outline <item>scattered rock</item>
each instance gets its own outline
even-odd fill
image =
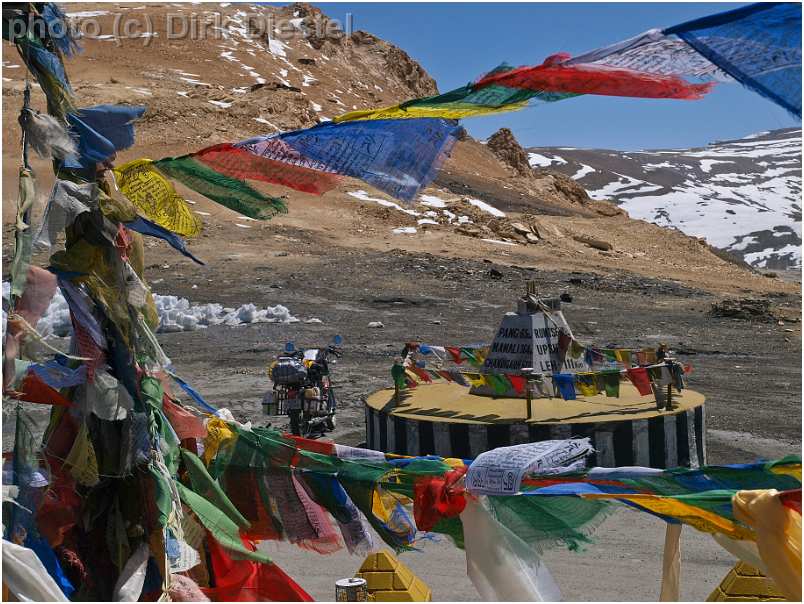
[[[488,273],[490,278],[497,280],[502,279],[503,275],[503,273],[497,269],[495,268],[491,268]]]
[[[573,298],[571,294],[565,292],[560,294],[560,301],[568,303],[572,303],[573,302]]]
[[[595,238],[583,235],[573,235],[573,239],[578,242],[583,243],[595,249],[603,251],[609,251],[613,249],[613,246],[609,243],[605,241]]]
[[[384,328],[384,324],[382,322],[378,321],[373,321],[368,323],[368,328]]]
[[[709,314],[714,317],[734,318],[748,320],[770,321],[774,320],[771,310],[770,300],[758,299],[742,298],[744,299],[727,299],[720,302],[716,302],[712,304]]]
[[[527,154],[516,139],[510,129],[506,128],[501,128],[487,140],[486,146],[499,158],[501,162],[513,169],[518,176],[528,176],[532,175],[532,169],[529,163]]]
[[[540,240],[539,236],[534,233],[526,233],[525,235],[525,239],[526,239],[528,243],[538,243],[541,241]]]
[[[585,204],[589,203],[591,199],[588,195],[585,189],[570,177],[562,173],[550,170],[540,170],[537,174],[548,176],[552,181],[552,185],[558,194],[574,203]]]
[[[512,222],[511,227],[518,233],[525,235],[532,233],[531,228],[519,222]]]

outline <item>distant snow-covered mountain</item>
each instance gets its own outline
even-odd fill
[[[781,269],[797,267],[801,264],[801,186],[801,129],[781,129],[748,136],[742,139],[716,142],[702,148],[654,150],[629,152],[611,150],[552,147],[528,149],[531,167],[549,168],[567,174],[584,186],[592,198],[616,201],[633,217],[676,228],[690,235],[704,237],[711,245],[731,252],[755,267]]]

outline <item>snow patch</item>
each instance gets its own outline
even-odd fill
[[[483,238],[482,241],[494,244],[510,246],[516,246],[517,244],[512,242],[500,240],[490,239]]]
[[[286,57],[287,55],[285,51],[287,49],[289,49],[289,47],[281,41],[276,39],[271,38],[269,41],[269,51],[276,56],[281,57]]]
[[[504,217],[507,215],[501,211],[487,203],[479,199],[474,199],[470,198],[466,200],[472,205],[494,216],[499,217]]]
[[[413,216],[419,216],[420,214],[413,210],[405,208],[394,202],[379,198],[369,196],[365,190],[349,191],[347,194],[362,201],[370,202],[374,202],[385,207],[390,207],[398,210]]]
[[[575,174],[571,176],[572,179],[577,180],[582,179],[583,177],[596,171],[595,169],[590,166],[583,164],[582,163],[580,168]]]
[[[446,208],[446,202],[437,196],[431,195],[422,194],[419,198],[421,204],[431,207],[440,208]]]
[[[192,305],[187,299],[169,295],[152,294],[159,318],[158,333],[185,331],[192,331],[220,324],[231,326],[260,322],[281,323],[293,323],[298,321],[285,306],[281,305],[259,309],[252,303],[244,304],[237,308],[224,308],[221,304],[211,303],[200,305]],[[36,326],[37,331],[44,337],[67,337],[71,335],[72,329],[69,307],[60,290],[57,290],[48,307]],[[10,287],[9,282],[3,282],[3,297],[8,298]]]
[[[548,167],[554,164],[558,165],[567,163],[566,159],[556,156],[550,157],[534,152],[528,153],[529,163],[531,167]]]

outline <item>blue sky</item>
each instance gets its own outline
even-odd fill
[[[344,21],[346,13],[353,14],[354,28],[366,30],[401,47],[424,66],[443,92],[461,86],[504,61],[514,65],[539,64],[549,55],[561,51],[577,54],[624,39],[654,27],[666,27],[695,18],[745,5],[728,3],[547,3],[524,4],[502,3],[453,4],[443,3],[336,3],[318,4],[331,17]],[[735,83],[721,84],[702,101],[656,100],[585,96],[492,117],[464,119],[463,124],[474,137],[485,138],[502,126],[510,127],[524,146],[562,146],[625,149],[666,148],[697,146],[719,139],[735,138],[759,131],[801,125],[781,108]]]

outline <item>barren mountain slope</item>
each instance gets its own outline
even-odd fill
[[[315,32],[326,31],[327,18],[312,6],[299,4],[281,8],[258,5],[200,4],[82,4],[65,5],[67,12],[81,21],[96,20],[101,34],[83,40],[84,52],[66,63],[79,106],[107,103],[143,104],[149,109],[137,128],[137,144],[119,156],[118,163],[140,157],[160,158],[258,134],[310,126],[352,109],[380,106],[436,92],[435,82],[403,51],[363,31],[329,39]],[[552,174],[523,175],[506,165],[486,146],[469,138],[459,143],[433,186],[408,209],[359,181],[346,179],[341,187],[319,198],[278,187],[261,187],[273,194],[286,196],[290,213],[263,224],[254,223],[179,186],[205,220],[206,232],[189,246],[212,263],[221,253],[221,237],[231,246],[249,246],[283,226],[306,230],[322,245],[383,250],[394,248],[460,257],[480,257],[565,270],[583,269],[606,273],[621,271],[688,282],[711,291],[768,291],[792,289],[781,281],[750,272],[713,254],[703,242],[622,215],[610,204],[590,200],[564,176]],[[15,119],[22,100],[24,71],[13,47],[3,44],[3,87],[4,219],[7,233],[15,192],[19,134]],[[202,39],[168,37],[168,26],[183,18],[212,22]],[[296,32],[290,39],[280,40],[251,35],[251,28],[264,28],[267,22]],[[41,195],[45,195],[51,178],[49,164],[35,160]],[[117,40],[114,28],[130,22],[141,37]],[[42,106],[41,94],[34,94],[36,105]]]

